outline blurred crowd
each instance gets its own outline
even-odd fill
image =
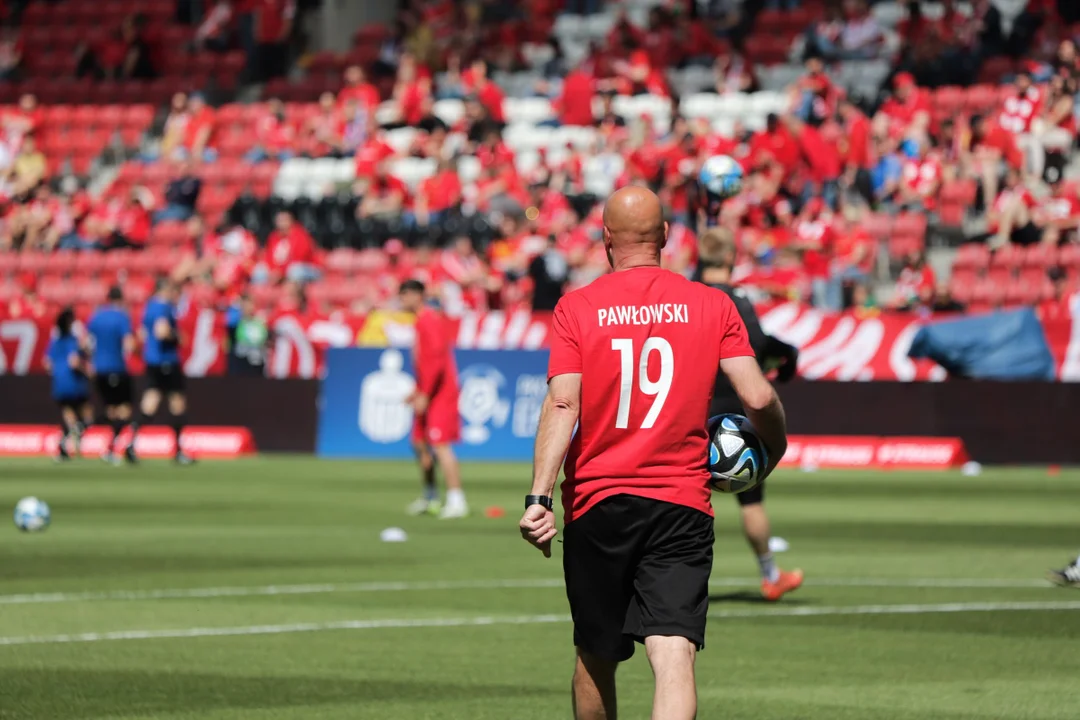
[[[340,89],[300,108],[273,98],[245,111],[251,131],[239,139],[225,130],[231,106],[213,108],[199,93],[176,95],[139,160],[168,167],[163,193],[136,186],[93,191],[75,178],[50,176],[34,138],[41,111],[32,95],[0,113],[0,252],[155,250],[159,227],[170,229],[166,270],[205,302],[230,303],[256,286],[260,297],[296,303],[296,292],[328,309],[362,313],[390,301],[400,279],[424,278],[451,309],[550,309],[561,294],[606,272],[599,208],[585,169],[609,168],[611,188],[640,183],[658,191],[668,210],[671,228],[663,260],[670,269],[692,276],[703,227],[715,223],[733,233],[742,252],[735,279],[765,299],[795,299],[827,309],[957,311],[966,307],[925,261],[927,227],[973,228],[967,239],[997,250],[1021,246],[1053,248],[1052,258],[1078,242],[1080,188],[1065,177],[1076,147],[1079,62],[1075,38],[1065,36],[1071,6],[1033,0],[1004,33],[1000,11],[986,0],[960,5],[945,0],[943,16],[928,20],[913,1],[894,36],[879,27],[864,0],[843,0],[811,15],[800,2],[774,2],[764,11],[813,18],[792,40],[801,48],[803,73],[786,91],[786,111],[768,115],[763,127],[718,128],[706,118],[687,116],[665,70],[695,66],[712,67],[716,94],[752,92],[759,86],[752,48],[741,42],[759,10],[737,0],[653,8],[643,28],[620,15],[603,43],[571,63],[553,36],[537,37],[531,19],[555,17],[562,9],[556,0],[519,3],[418,0],[406,3],[371,64],[345,68]],[[207,212],[201,197],[208,172],[238,140],[246,163],[281,162],[293,157],[352,158],[356,181],[325,187],[325,197],[363,237],[348,245],[314,231],[289,202],[276,204],[261,227],[244,219],[254,189],[246,186],[233,207]],[[523,48],[547,45],[542,76],[531,90],[555,108],[539,125],[595,128],[594,142],[541,152],[526,169],[506,136],[505,95],[494,76],[524,68]],[[729,154],[745,168],[744,191],[708,218],[696,177],[704,157]],[[834,64],[885,57],[892,68],[878,97],[854,97],[829,77]],[[238,43],[234,22],[247,12],[238,2],[209,3],[195,38],[210,51]],[[1013,57],[1001,86],[988,86],[989,102],[948,104],[949,92],[971,99],[964,89],[1000,57]],[[619,114],[617,97],[643,95],[669,99],[670,125]],[[1046,263],[1047,291],[1031,295],[1030,302],[1060,302],[1076,288],[1078,266]],[[90,62],[91,72],[141,72],[142,59],[128,48]],[[394,175],[403,158],[431,159],[437,170],[418,182]],[[436,101],[462,99],[465,112],[457,119],[436,114]],[[601,9],[597,0],[570,0],[568,9],[587,15]],[[479,170],[463,178],[462,158],[475,159]],[[400,128],[415,129],[402,144]]]

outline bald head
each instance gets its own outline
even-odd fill
[[[605,206],[603,216],[605,244],[612,267],[616,270],[643,265],[659,265],[660,251],[666,242],[667,230],[660,201],[656,194],[646,188],[635,186],[628,186],[617,191],[609,199]]]

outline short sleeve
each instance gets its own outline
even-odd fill
[[[755,354],[750,344],[746,326],[739,314],[734,303],[728,296],[720,292],[719,297],[722,310],[722,335],[720,353],[721,358],[729,358],[747,356],[755,358]]]
[[[582,361],[577,319],[573,315],[565,298],[559,301],[553,313],[551,329],[548,379],[564,374],[582,373]]]
[[[122,334],[125,336],[132,334],[132,326],[130,317],[126,314],[121,314],[121,322]]]

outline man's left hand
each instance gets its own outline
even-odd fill
[[[521,534],[524,539],[542,552],[546,558],[551,558],[551,541],[557,535],[554,513],[538,503],[527,508],[519,524]]]
[[[427,410],[429,403],[429,398],[425,393],[416,392],[411,399],[411,404],[415,413],[422,414]]]

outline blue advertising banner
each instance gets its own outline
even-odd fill
[[[321,388],[317,452],[321,457],[352,458],[411,458],[410,439],[414,414],[404,401],[415,387],[408,352],[396,348],[376,349],[340,348],[327,350],[325,375]],[[455,350],[460,388],[461,442],[455,447],[461,459],[530,461],[541,404],[547,389],[546,378],[548,356],[547,351]]]

